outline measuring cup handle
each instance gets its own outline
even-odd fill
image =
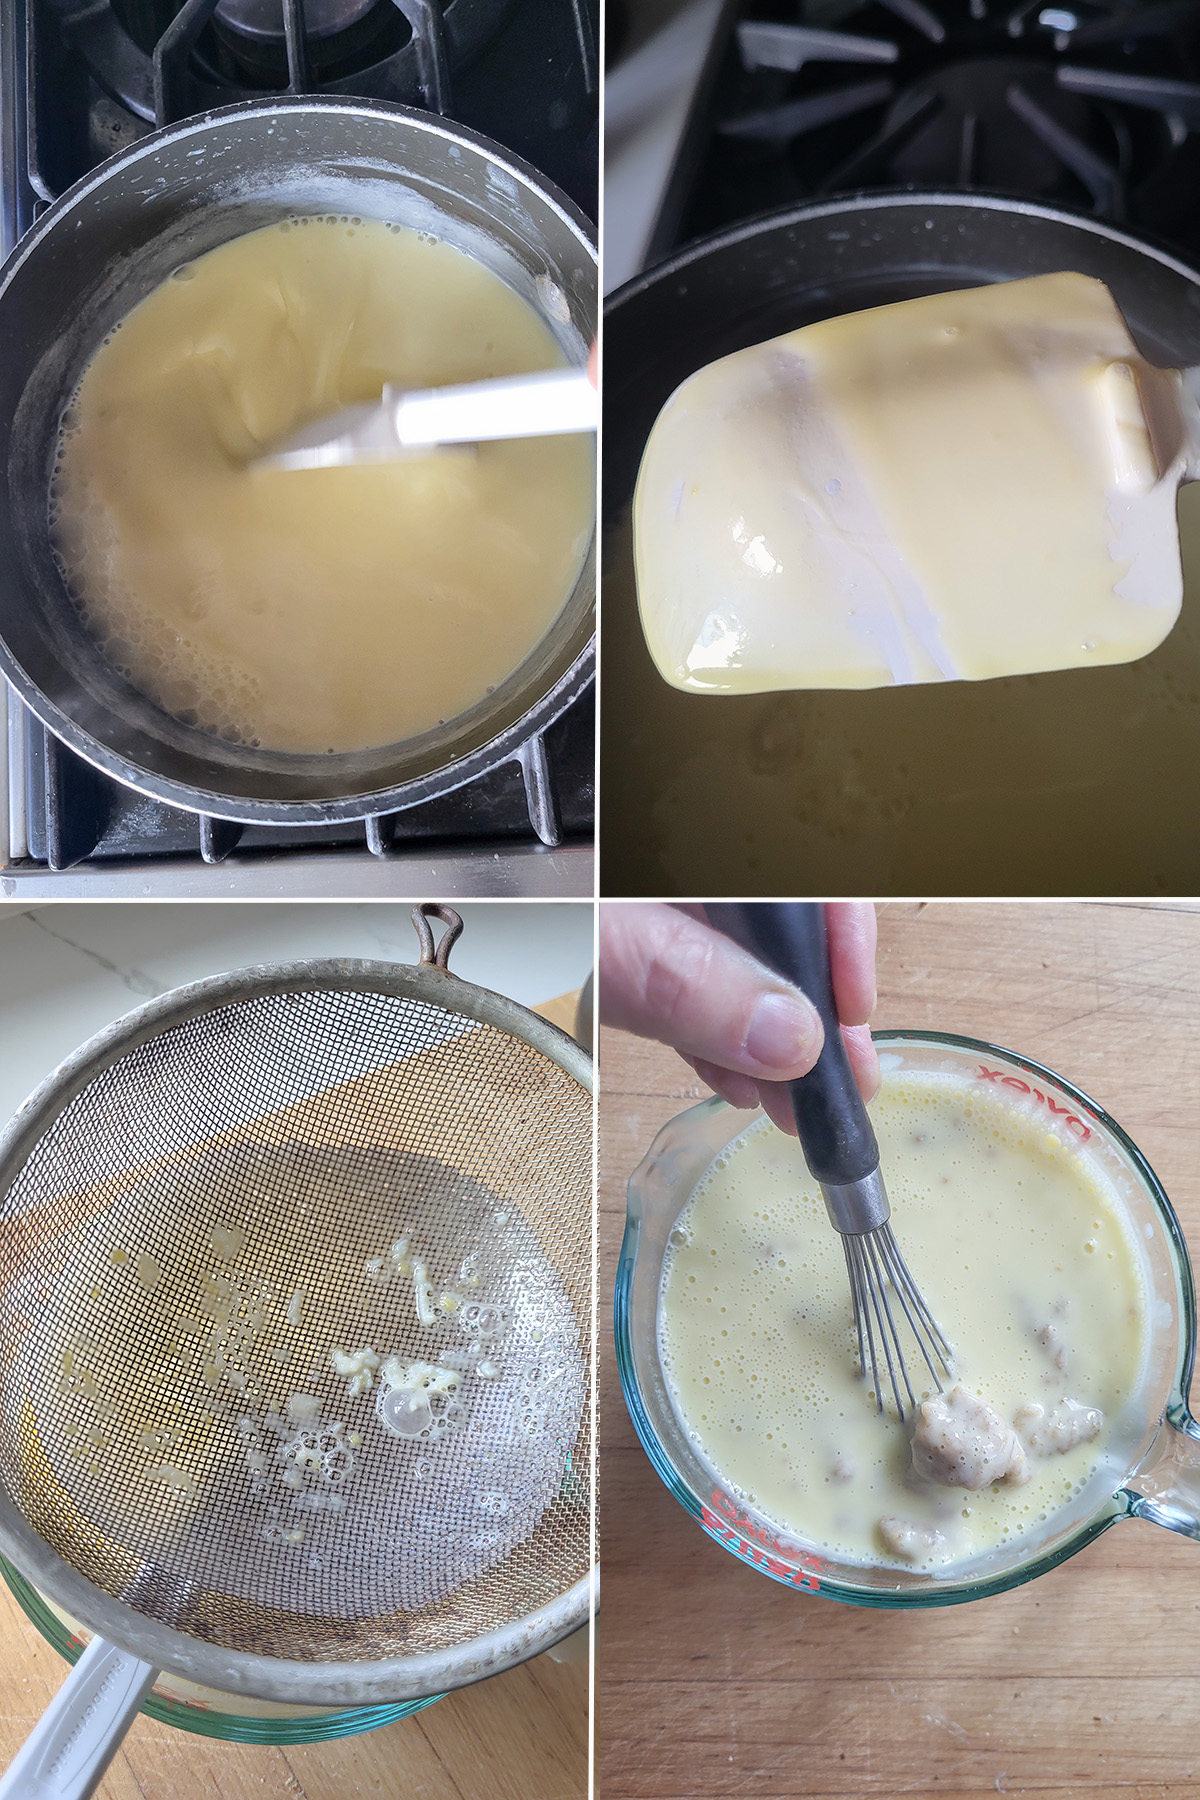
[[[1148,1453],[1139,1468],[1127,1478],[1124,1489],[1132,1516],[1145,1519],[1193,1539],[1200,1540],[1200,1425],[1185,1407],[1181,1405],[1170,1408]]]
[[[85,1648],[47,1709],[0,1781],[0,1800],[85,1800],[94,1792],[155,1679],[156,1669],[97,1637]]]

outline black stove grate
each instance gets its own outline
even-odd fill
[[[676,236],[682,242],[767,210],[854,189],[902,187],[995,191],[1096,214],[1191,249],[1200,248],[1200,0],[1107,6],[1084,0],[804,0],[799,9],[783,0],[751,0],[736,26],[718,74],[708,113],[694,137],[695,170]]]
[[[36,190],[48,201],[104,157],[154,128],[215,107],[276,92],[343,94],[423,107],[481,131],[533,163],[595,218],[597,197],[596,135],[598,100],[595,0],[370,0],[365,10],[353,0],[307,0],[351,22],[340,30],[318,30],[307,24],[305,0],[273,0],[279,28],[253,34],[237,22],[247,0],[227,17],[230,0],[30,0],[33,96],[29,170]],[[272,13],[271,0],[255,0],[251,11]]]
[[[426,107],[479,131],[533,163],[594,218],[597,208],[596,0],[273,0],[171,0],[0,0],[0,44],[12,76],[0,81],[0,219],[10,246],[34,214],[102,160],[158,126],[206,109],[273,92],[335,92]],[[136,793],[91,768],[22,708],[17,726],[24,766],[24,808],[29,861],[55,870],[127,859],[201,857],[206,863],[251,853],[334,848],[382,856],[410,845],[458,847],[588,839],[594,826],[595,709],[590,686],[546,732],[527,741],[518,757],[442,798],[363,821],[315,827],[243,826],[175,809]],[[25,44],[12,41],[23,22]]]
[[[219,863],[232,853],[348,848],[382,856],[403,848],[529,842],[535,833],[546,844],[590,836],[594,815],[595,692],[589,688],[566,714],[528,745],[521,761],[508,762],[454,792],[399,812],[327,826],[288,827],[239,824],[175,809],[113,781],[74,754],[28,713],[24,713],[30,858],[56,871],[85,862],[200,855],[205,863]]]

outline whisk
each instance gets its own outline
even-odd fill
[[[877,1141],[854,1077],[839,1027],[832,985],[824,909],[816,903],[708,904],[710,923],[805,993],[821,1016],[825,1034],[823,1050],[812,1072],[788,1084],[805,1163],[820,1186],[831,1222],[841,1235],[853,1301],[860,1367],[870,1372],[878,1413],[885,1411],[879,1363],[882,1354],[900,1422],[917,1403],[904,1354],[899,1315],[903,1318],[939,1392],[943,1389],[935,1360],[949,1377],[952,1351],[906,1265],[890,1223],[890,1207],[881,1172]]]

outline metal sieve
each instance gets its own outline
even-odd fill
[[[22,1107],[0,1142],[0,1551],[55,1601],[129,1655],[216,1688],[284,1701],[360,1705],[427,1695],[483,1678],[547,1647],[586,1619],[590,1595],[591,1061],[582,1048],[522,1007],[451,975],[446,959],[463,923],[450,910],[416,908],[420,966],[337,960],[246,969],[178,989],[120,1020],[72,1056]],[[435,952],[428,913],[448,926]]]

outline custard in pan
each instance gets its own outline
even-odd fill
[[[392,463],[298,472],[255,468],[256,458],[304,423],[379,396],[385,383],[417,389],[557,366],[564,358],[544,320],[494,274],[452,246],[380,221],[322,217],[288,220],[237,238],[185,265],[141,302],[94,355],[63,423],[52,510],[57,551],[83,620],[109,660],[169,714],[232,742],[294,752],[350,751],[413,737],[469,710],[515,671],[545,635],[574,587],[590,537],[593,513],[593,444],[584,436],[515,441],[417,454]]]

